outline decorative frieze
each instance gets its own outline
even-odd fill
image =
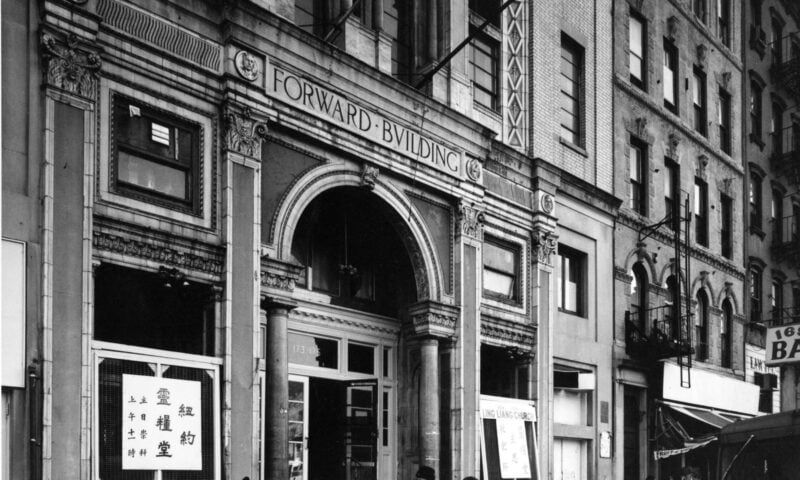
[[[85,44],[74,34],[67,35],[64,41],[59,39],[53,34],[44,32],[41,39],[44,74],[47,84],[85,98],[94,99],[97,91],[97,74],[101,66],[101,59],[97,53],[86,48]]]
[[[209,256],[205,257],[191,252],[181,251],[166,245],[161,245],[132,239],[104,232],[93,231],[93,246],[96,250],[109,252],[138,258],[180,268],[198,271],[219,276],[223,271],[223,258],[218,255]]]
[[[498,343],[508,346],[521,346],[523,350],[532,354],[535,344],[536,339],[534,327],[522,324],[515,325],[486,321],[481,323],[481,337],[494,340]]]
[[[505,13],[507,19],[503,23],[505,30],[503,37],[506,45],[506,83],[507,89],[504,125],[506,143],[510,145],[521,149],[526,147],[526,110],[524,106],[527,104],[525,88],[527,67],[526,43],[524,39],[526,7],[527,2],[515,2],[508,7]]]
[[[474,204],[468,206],[466,203],[462,203],[459,208],[459,220],[460,230],[463,235],[477,239],[482,241],[483,235],[483,228],[485,219],[485,215],[482,209],[475,207]]]
[[[241,113],[237,112],[230,106],[226,106],[224,116],[225,129],[223,137],[223,148],[230,151],[234,152],[260,160],[261,156],[262,141],[266,138],[268,131],[266,123],[253,118],[252,112],[249,107],[243,107]]]
[[[285,293],[294,291],[297,280],[304,269],[303,266],[279,261],[271,258],[262,258],[260,279],[262,288],[269,290],[276,290]]]

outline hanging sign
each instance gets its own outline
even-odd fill
[[[789,325],[767,328],[766,335],[766,358],[764,364],[768,366],[800,362],[800,325]]]
[[[331,122],[351,132],[388,148],[400,154],[450,175],[464,179],[465,170],[462,154],[421,133],[419,128],[405,126],[389,119],[380,113],[363,107],[342,95],[309,80],[304,76],[298,75],[269,61],[266,67],[266,90],[267,94],[315,116]],[[476,181],[480,173],[471,172],[470,177]]]
[[[201,407],[201,382],[154,377],[123,374],[122,391],[122,470],[202,470]]]

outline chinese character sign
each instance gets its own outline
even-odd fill
[[[122,389],[122,470],[202,470],[201,417],[201,391],[200,382],[124,374]]]

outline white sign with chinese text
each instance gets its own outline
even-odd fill
[[[201,407],[201,382],[154,377],[123,374],[122,391],[122,470],[202,470]]]
[[[528,444],[525,431],[524,421],[519,419],[497,418],[496,420],[498,447],[501,475],[503,479],[524,478],[531,478],[530,460],[528,454]]]

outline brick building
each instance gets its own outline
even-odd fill
[[[612,125],[612,1],[513,2],[244,0],[239,2],[132,0],[3,0],[3,216],[4,294],[13,306],[4,317],[3,430],[3,478],[375,479],[410,478],[422,467],[432,468],[439,478],[562,477],[581,479],[610,477],[621,454],[610,439],[622,409],[615,404],[613,348],[623,329],[614,327],[613,241],[616,210]],[[708,176],[738,169],[709,152]]]
[[[745,296],[745,256],[743,210],[745,167],[741,101],[744,70],[741,2],[728,1],[619,1],[614,2],[614,64],[615,192],[623,200],[615,230],[615,350],[617,451],[621,453],[616,478],[639,479],[650,473],[659,478],[679,478],[686,468],[697,469],[702,478],[714,478],[716,468],[715,431],[731,421],[757,414],[758,388],[746,378],[744,339],[748,329],[747,300]]]

